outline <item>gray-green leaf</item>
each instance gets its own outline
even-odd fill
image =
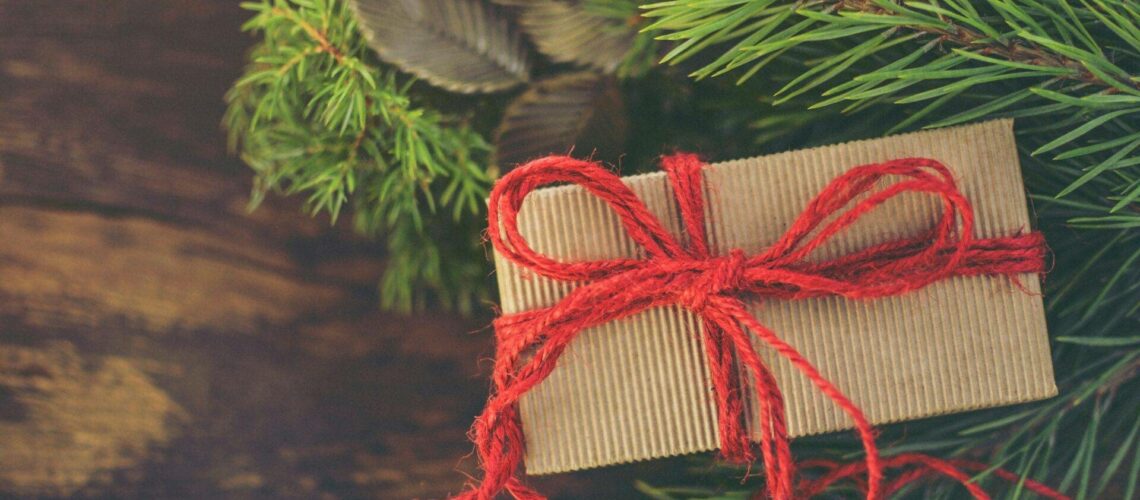
[[[549,154],[568,154],[573,147],[578,156],[591,155],[600,160],[616,160],[622,151],[628,129],[628,121],[621,98],[613,78],[589,72],[582,72],[557,76],[537,83],[514,100],[507,108],[495,135],[495,164],[507,170],[518,164]]]
[[[529,64],[527,53],[521,37],[500,9],[482,0],[353,0],[352,4],[362,32],[372,48],[386,61],[435,85],[448,90],[465,93],[491,92],[507,89],[528,81]]]
[[[499,3],[519,6],[519,24],[534,43],[539,52],[558,62],[568,62],[591,67],[610,75],[615,72],[633,47],[637,31],[633,24],[594,12],[581,2],[569,2],[558,0],[529,0],[521,3],[516,0],[495,0]],[[631,19],[637,16],[636,5],[631,5]]]

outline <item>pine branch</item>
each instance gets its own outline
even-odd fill
[[[473,235],[453,231],[438,239],[428,237],[428,228],[451,224],[432,214],[445,207],[454,220],[468,220],[480,211],[491,177],[481,166],[489,152],[489,145],[462,121],[414,103],[409,91],[410,81],[401,83],[395,73],[381,66],[367,48],[344,2],[333,0],[292,1],[264,0],[243,5],[255,13],[243,28],[264,38],[251,52],[251,65],[227,95],[229,105],[225,119],[231,145],[257,173],[252,199],[253,207],[270,191],[307,195],[306,206],[313,213],[327,212],[334,222],[347,205],[352,205],[358,230],[369,236],[387,236],[390,258],[380,291],[383,305],[408,311],[421,288],[430,288],[446,303],[465,306],[483,289],[481,273],[471,271],[469,263],[483,261],[477,247],[469,244]],[[469,254],[441,257],[460,248]]]
[[[1042,120],[1054,129],[1035,132],[1034,136],[1054,139],[1038,142],[1035,154],[1052,153],[1054,162],[1063,162],[1077,174],[1050,196],[1065,197],[1101,176],[1110,178],[1102,200],[1109,215],[1095,216],[1092,225],[1129,223],[1140,197],[1135,150],[1140,150],[1140,131],[1131,123],[1140,106],[1140,10],[1120,0],[1085,1],[1076,8],[1064,0],[986,1],[980,8],[965,0],[893,2],[884,0],[856,1],[699,0],[662,2],[645,6],[646,16],[657,19],[646,29],[669,32],[657,38],[680,42],[663,60],[675,64],[720,44],[732,43],[726,51],[691,74],[698,79],[743,70],[742,82],[774,62],[796,55],[807,61],[808,68],[775,92],[780,105],[848,74],[850,79],[824,90],[814,108],[846,103],[845,112],[853,112],[877,103],[923,104],[891,132],[921,123],[928,127],[945,126],[992,116],[1012,116]],[[962,110],[940,119],[934,117],[951,102]],[[809,55],[816,46],[829,49],[822,58]],[[1091,219],[1076,219],[1073,224],[1089,225]]]
[[[1057,69],[1055,78],[1062,80],[1072,80],[1100,88],[1109,94],[1118,92],[1118,84],[1140,90],[1140,81],[1131,79],[1120,82],[1103,79],[1084,65],[1081,61],[1072,56],[1077,51],[1052,52],[1033,42],[1031,37],[1021,39],[1004,36],[990,26],[983,23],[969,23],[969,20],[935,4],[911,3],[906,6],[916,9],[927,10],[944,24],[921,24],[911,25],[901,24],[905,29],[920,34],[935,37],[943,47],[950,45],[969,51],[980,56],[1001,60],[1035,70]],[[902,11],[885,8],[875,1],[851,1],[839,0],[832,3],[833,9],[843,12],[860,12],[873,15],[898,16]],[[986,32],[971,28],[971,24],[981,27]]]

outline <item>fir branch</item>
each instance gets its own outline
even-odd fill
[[[1140,150],[1140,132],[1132,123],[1140,105],[1140,11],[1122,0],[1084,1],[1077,7],[1064,0],[912,1],[862,0],[856,1],[699,0],[662,2],[645,6],[646,16],[657,19],[646,30],[666,31],[657,38],[679,42],[663,61],[675,64],[719,44],[732,44],[723,53],[691,74],[698,79],[743,70],[741,81],[790,54],[806,55],[815,45],[832,49],[822,57],[804,57],[809,67],[774,93],[784,103],[848,74],[850,79],[822,91],[816,107],[847,103],[846,113],[878,103],[923,104],[892,131],[921,123],[929,127],[952,125],[991,116],[1015,116],[1049,121],[1054,130],[1034,136],[1048,138],[1035,154],[1053,153],[1053,161],[1066,163],[1078,173],[1051,195],[1064,198],[1102,175],[1114,181],[1103,197],[1110,215],[1099,218],[1108,225],[1140,200],[1135,151]],[[935,112],[951,103],[959,103],[959,111],[935,121]]]
[[[809,42],[851,37],[868,31],[889,30],[892,36],[905,36],[908,32],[922,35],[944,47],[953,46],[969,52],[965,56],[996,64],[1011,63],[1013,67],[1054,74],[1059,78],[1086,83],[1114,93],[1124,86],[1132,90],[1140,90],[1140,82],[1104,59],[1099,45],[1092,43],[1086,48],[1056,41],[1033,17],[1049,14],[1054,7],[1031,0],[1021,7],[997,0],[989,2],[1001,16],[993,18],[983,15],[966,1],[930,2],[894,2],[882,0],[831,0],[781,3],[774,0],[702,1],[661,2],[644,6],[646,17],[660,18],[645,30],[678,31],[658,39],[686,41],[664,57],[662,62],[679,62],[709,45],[744,38],[722,57],[692,73],[699,78],[718,75],[751,63],[768,64],[763,58],[778,49]],[[1069,7],[1072,18],[1065,20],[1052,14],[1067,41],[1075,34],[1084,34],[1085,41],[1091,41],[1080,22],[1110,15],[1123,18],[1121,3],[1109,1],[1102,4],[1103,12],[1094,9],[1080,15]],[[786,19],[805,18],[793,29],[778,31],[773,28]],[[1136,50],[1140,50],[1140,40],[1121,27],[1121,36]],[[1127,78],[1121,81],[1087,68],[1089,64]],[[996,23],[1009,24],[1009,31],[1003,31]],[[740,27],[748,21],[755,22],[750,26]],[[747,73],[746,78],[755,74],[755,69]]]
[[[242,4],[255,13],[243,28],[263,38],[252,51],[250,67],[227,95],[228,107],[225,119],[231,146],[256,171],[252,207],[271,191],[307,195],[306,206],[313,213],[328,213],[334,222],[347,205],[352,205],[358,231],[369,236],[386,236],[389,249],[389,264],[381,285],[381,302],[386,306],[408,311],[423,287],[432,289],[444,303],[467,307],[482,289],[482,273],[470,270],[470,263],[483,261],[477,246],[470,245],[474,229],[429,237],[431,227],[460,227],[431,215],[445,206],[452,219],[469,220],[480,211],[491,177],[481,166],[490,151],[485,141],[462,121],[414,103],[409,91],[410,81],[400,82],[395,72],[382,67],[368,49],[345,2],[335,0],[266,0]]]

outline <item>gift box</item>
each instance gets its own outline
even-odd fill
[[[748,312],[798,350],[861,409],[875,425],[1043,399],[1056,394],[1038,275],[1017,276],[987,275],[954,276],[899,295],[858,301],[833,296],[791,300],[757,298],[748,302]],[[525,467],[528,474],[547,474],[709,450],[719,447],[717,413],[700,319],[680,305],[653,309],[588,329],[574,338],[547,377],[520,397],[518,409],[525,441]],[[981,239],[1023,233],[1031,229],[1025,192],[1021,178],[1012,121],[1002,120],[712,164],[702,169],[707,238],[713,254],[722,255],[736,248],[750,254],[763,251],[779,239],[821,189],[854,166],[910,157],[931,158],[947,166],[975,214],[974,234]],[[577,185],[544,188],[527,196],[518,214],[520,232],[535,251],[563,262],[645,257],[614,213],[602,200]],[[936,197],[909,192],[878,206],[811,254],[807,260],[831,259],[890,240],[925,234],[943,208]],[[850,418],[784,358],[757,341],[756,348],[783,393],[788,436],[803,436],[850,428]],[[550,279],[521,268],[496,252],[495,259],[503,313],[508,315],[555,305],[579,284]],[[679,242],[684,240],[684,228],[667,174],[657,172],[622,179]],[[739,376],[748,433],[759,440],[758,404],[750,376],[741,367]]]

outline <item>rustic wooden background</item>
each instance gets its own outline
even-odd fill
[[[387,498],[440,497],[458,491],[473,465],[465,431],[484,401],[491,348],[487,319],[433,314],[408,317],[378,312],[374,287],[384,261],[381,247],[302,214],[295,200],[272,199],[252,214],[246,211],[251,172],[226,152],[220,126],[224,92],[239,73],[252,39],[238,30],[247,15],[234,0],[0,0],[0,493],[14,496],[189,498]],[[672,460],[538,479],[544,490],[562,497],[630,496],[633,478],[665,478],[685,465]]]

